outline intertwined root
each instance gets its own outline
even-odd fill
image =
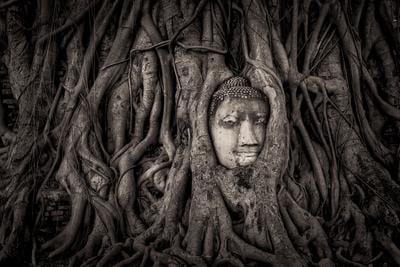
[[[71,196],[71,204],[72,208],[71,217],[66,227],[56,237],[42,245],[41,249],[46,250],[53,249],[49,254],[50,258],[58,256],[68,250],[73,249],[73,245],[75,241],[80,239],[82,234],[82,230],[86,227],[90,227],[90,221],[84,217],[90,217],[90,213],[87,200],[87,196],[83,194],[78,194],[76,193]]]
[[[367,265],[379,259],[384,251],[400,264],[400,251],[395,240],[399,223],[399,186],[396,179],[398,153],[388,146],[371,124],[383,125],[380,120],[388,121],[396,134],[400,112],[397,107],[399,95],[395,56],[399,39],[387,7],[391,1],[325,2],[315,5],[294,0],[292,8],[281,18],[281,2],[274,5],[258,0],[233,1],[227,5],[221,0],[211,1],[107,1],[98,5],[99,1],[68,1],[65,5],[47,0],[39,0],[32,36],[26,34],[30,20],[24,18],[27,2],[9,0],[0,5],[0,9],[7,8],[6,27],[0,27],[0,35],[6,34],[8,79],[19,109],[18,137],[6,127],[0,105],[0,136],[5,147],[0,148],[1,172],[12,166],[12,175],[0,180],[1,198],[8,198],[0,230],[0,263],[18,256],[28,232],[29,216],[41,190],[54,175],[71,198],[72,210],[70,221],[60,233],[37,249],[34,239],[32,261],[37,252],[46,252],[51,259],[75,253],[69,265],[99,266],[139,264],[170,265],[189,264],[198,266],[225,265],[242,266],[256,262],[278,266],[314,264],[333,266],[332,259],[350,265]],[[234,66],[268,97],[271,110],[264,149],[249,176],[254,188],[244,189],[218,168],[208,129],[208,107],[215,88],[234,73],[225,65],[232,59],[244,60],[245,66],[235,61]],[[164,154],[148,164],[144,173],[140,174],[146,156],[159,144]],[[243,212],[244,230],[232,227],[231,210]],[[43,182],[36,178],[37,167],[48,161],[52,166]],[[64,77],[53,78],[60,69],[55,63],[62,59],[65,45],[67,69]],[[363,62],[375,57],[383,68],[379,71]],[[94,24],[89,27],[84,15],[96,11]],[[53,163],[49,161],[54,140],[58,141]],[[384,81],[378,86],[374,80],[376,71]],[[367,18],[366,28],[359,23],[363,13]],[[54,19],[60,14],[67,18],[63,25],[56,25],[64,18]],[[290,30],[281,28],[281,21],[292,26]],[[140,197],[147,198],[150,204],[142,205]],[[362,94],[364,81],[370,94]],[[381,29],[381,23],[386,24],[388,32]],[[109,108],[106,116],[102,111],[103,107]],[[281,79],[289,86],[283,89]]]

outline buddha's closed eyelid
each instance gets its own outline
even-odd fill
[[[219,124],[226,128],[231,128],[235,126],[239,123],[239,118],[238,118],[235,116],[229,115],[220,120]]]
[[[234,115],[233,115],[228,115],[224,117],[223,116],[222,121],[236,121],[240,119],[236,116]]]

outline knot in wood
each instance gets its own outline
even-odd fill
[[[303,80],[303,75],[293,68],[290,68],[288,75],[288,80],[290,88],[297,88],[302,80]]]

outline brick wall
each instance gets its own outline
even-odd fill
[[[47,241],[54,237],[65,227],[69,220],[71,213],[71,206],[70,199],[66,191],[59,189],[51,188],[47,188],[42,192],[43,199],[44,209],[42,218],[40,224],[39,232],[37,236],[37,239],[41,245],[42,244]],[[68,267],[68,260],[64,259],[50,259],[43,254],[38,258],[39,266],[44,267]]]
[[[71,212],[71,208],[70,199],[66,191],[59,189],[47,189],[41,194],[43,195],[44,209],[41,228],[43,232],[51,234],[57,233],[62,230],[65,225],[67,224],[70,217]]]
[[[7,70],[5,65],[0,61],[0,90],[2,103],[5,111],[7,115],[6,119],[7,125],[10,129],[12,128],[17,118],[18,111],[17,107],[17,103],[12,94],[7,76]]]

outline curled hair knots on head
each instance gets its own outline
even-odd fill
[[[256,88],[251,87],[250,83],[246,78],[238,76],[234,76],[224,81],[217,89],[214,93],[212,97],[210,106],[209,111],[209,116],[213,116],[216,110],[221,103],[227,98],[231,98],[254,99],[260,99],[267,100],[266,96],[262,92]]]

